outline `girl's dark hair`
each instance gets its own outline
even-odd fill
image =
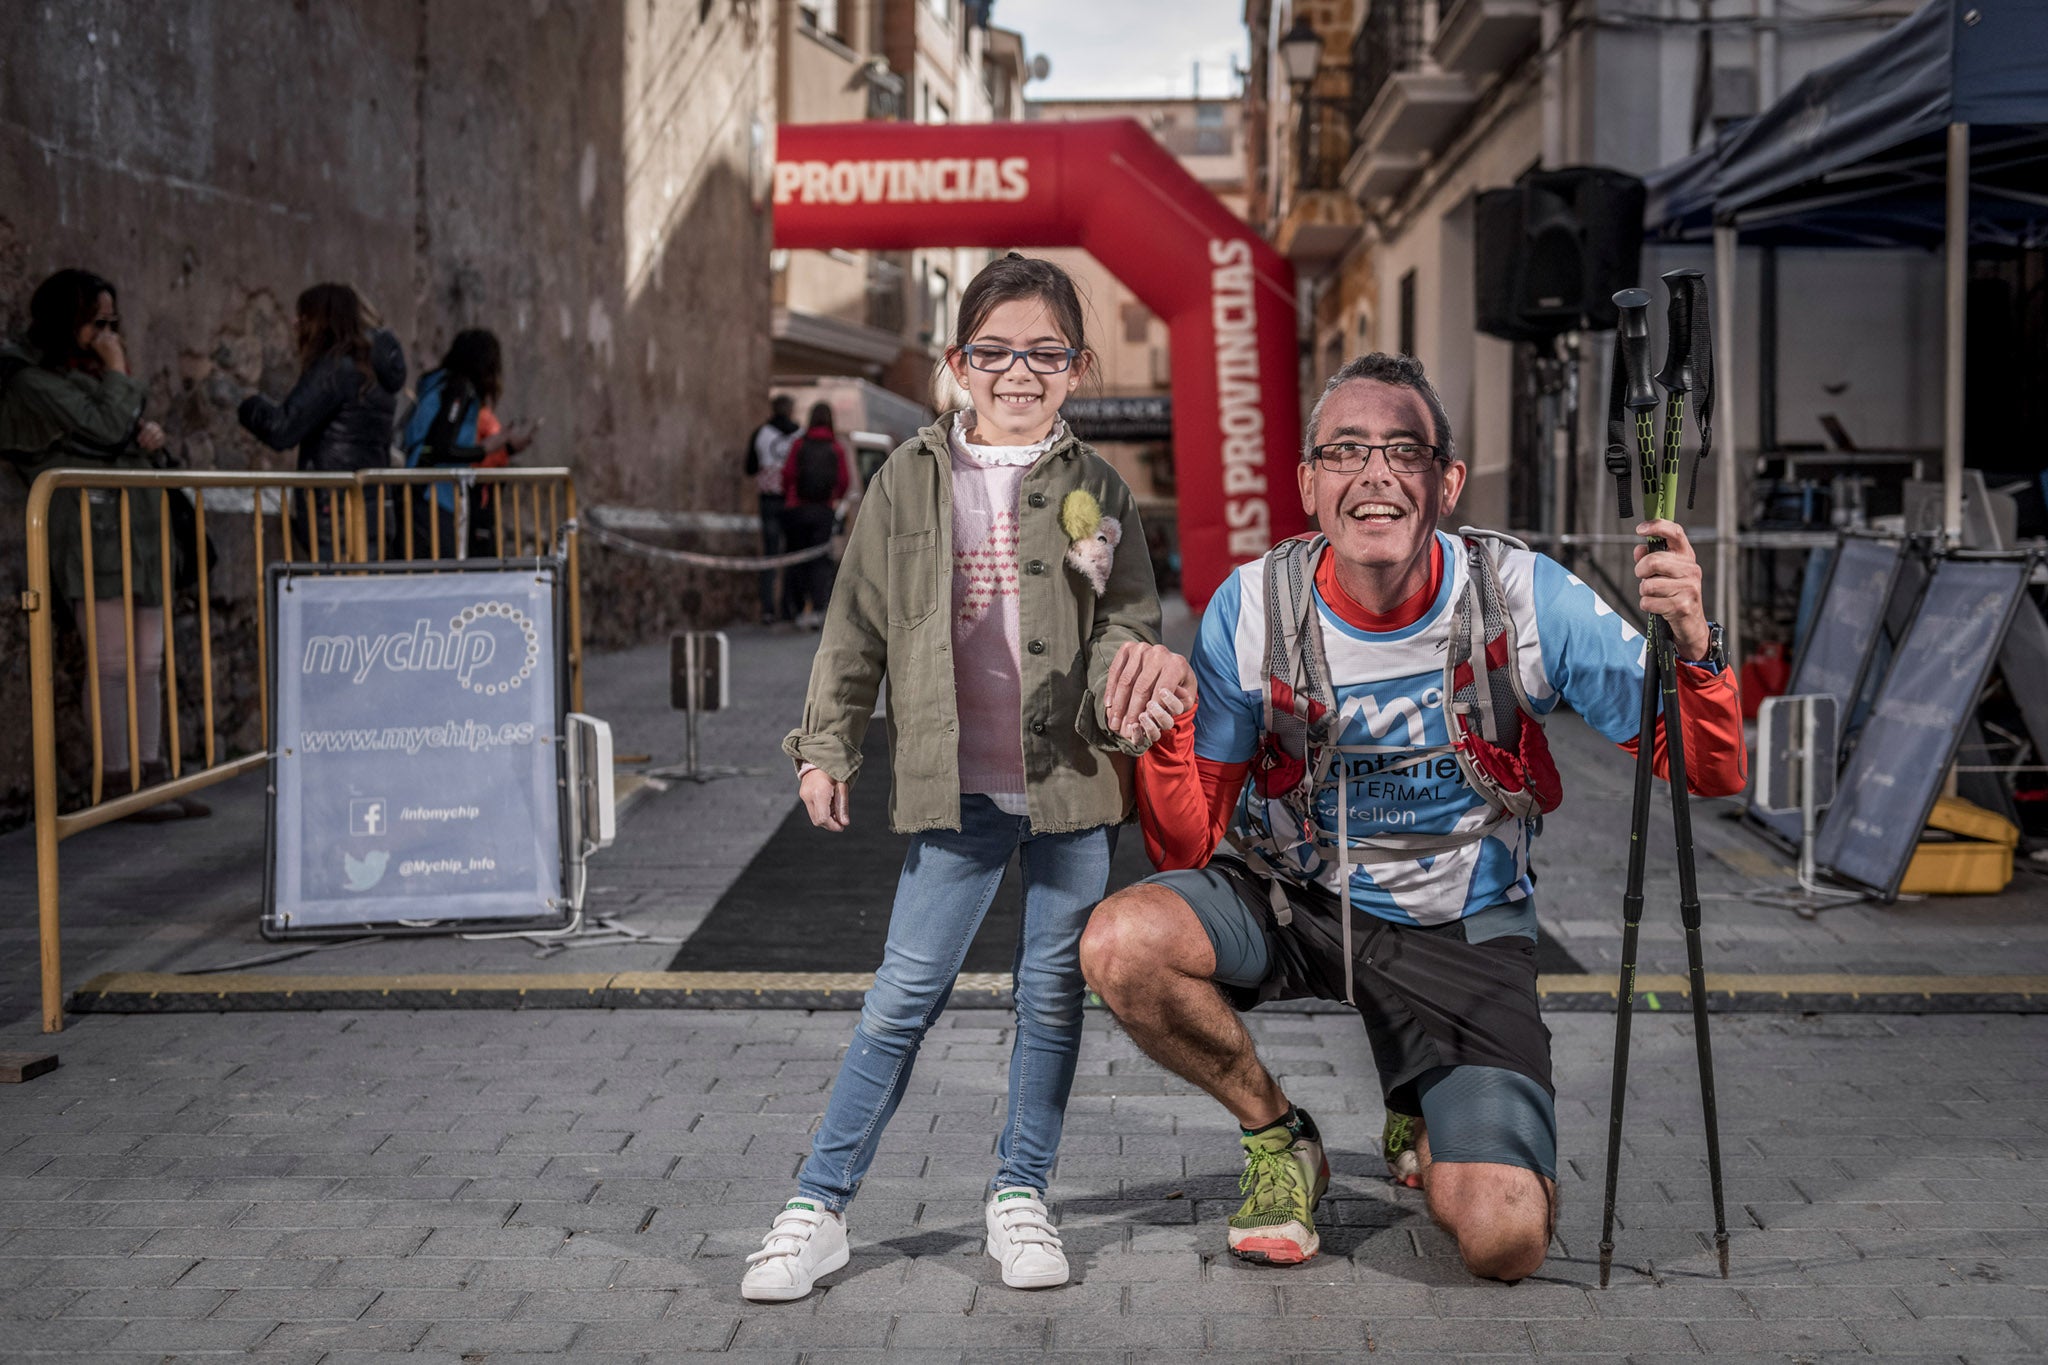
[[[500,344],[494,333],[486,329],[465,329],[455,336],[441,362],[441,368],[450,375],[466,381],[483,405],[493,405],[501,395],[502,358]]]
[[[371,360],[371,347],[364,321],[361,299],[349,285],[323,282],[307,289],[298,296],[299,356],[303,370],[328,355],[342,355],[354,363],[367,385],[374,382]]]
[[[814,429],[821,428],[831,433],[834,429],[833,411],[828,403],[821,401],[813,404],[809,414],[807,428]]]
[[[1014,300],[1038,299],[1047,306],[1071,347],[1087,350],[1082,306],[1072,278],[1059,266],[1047,260],[1025,257],[1013,251],[978,271],[963,293],[954,343],[956,349],[969,344],[995,307]]]
[[[99,368],[98,354],[78,345],[77,331],[96,317],[100,294],[118,297],[113,283],[82,268],[58,270],[39,285],[32,295],[27,339],[39,354],[39,363],[48,369],[61,371],[79,362],[91,369]]]

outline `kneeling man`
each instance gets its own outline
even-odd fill
[[[1241,1124],[1248,1198],[1228,1223],[1229,1250],[1247,1261],[1293,1265],[1318,1254],[1315,1212],[1329,1174],[1318,1129],[1261,1064],[1238,1012],[1268,1000],[1313,997],[1354,1003],[1370,1037],[1389,1118],[1381,1140],[1394,1179],[1421,1189],[1474,1275],[1514,1281],[1541,1266],[1555,1221],[1556,1130],[1549,1039],[1537,998],[1531,840],[1560,793],[1539,722],[1561,701],[1632,754],[1638,743],[1646,639],[1550,557],[1493,539],[1445,534],[1465,479],[1441,401],[1414,359],[1376,354],[1354,360],[1333,377],[1312,412],[1298,479],[1303,504],[1322,532],[1237,569],[1207,606],[1191,664],[1161,646],[1126,646],[1109,680],[1109,718],[1129,731],[1167,729],[1139,762],[1139,813],[1158,874],[1103,901],[1081,943],[1085,976],[1147,1055],[1212,1094]],[[1666,618],[1676,646],[1689,789],[1706,797],[1740,791],[1746,774],[1736,690],[1701,604],[1699,565],[1680,526],[1656,520],[1637,527],[1665,548],[1636,550],[1640,610]],[[1649,740],[1664,775],[1663,720]]]

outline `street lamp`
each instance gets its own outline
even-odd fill
[[[1312,88],[1322,62],[1323,42],[1305,12],[1298,12],[1291,27],[1278,44],[1280,58],[1299,110],[1297,183],[1302,188],[1310,188],[1319,178],[1315,144],[1314,97]]]
[[[1321,62],[1323,42],[1305,13],[1298,13],[1290,29],[1278,44],[1280,56],[1290,85],[1300,94],[1314,81]]]

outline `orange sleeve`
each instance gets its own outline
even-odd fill
[[[501,433],[503,426],[492,409],[486,406],[479,410],[475,433],[476,441],[479,447]],[[484,467],[502,467],[510,464],[510,452],[501,448],[486,455],[479,463]]]
[[[1176,720],[1176,724],[1136,761],[1137,804],[1148,857],[1159,871],[1204,867],[1228,830],[1250,763],[1227,763],[1197,758],[1193,753],[1194,719],[1199,702]]]
[[[1739,695],[1734,670],[1725,668],[1718,674],[1680,662],[1677,673],[1681,695],[1680,707],[1689,793],[1705,797],[1729,796],[1741,792],[1747,784],[1747,755],[1743,735]],[[1665,719],[1660,713],[1653,737],[1653,768],[1658,777],[1669,780]],[[1638,752],[1639,737],[1624,742],[1619,746],[1632,756]]]

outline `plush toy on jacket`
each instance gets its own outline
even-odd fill
[[[1115,550],[1121,540],[1121,523],[1117,518],[1104,515],[1094,497],[1085,490],[1074,490],[1061,504],[1060,523],[1072,542],[1064,559],[1090,583],[1098,597],[1106,592]]]

